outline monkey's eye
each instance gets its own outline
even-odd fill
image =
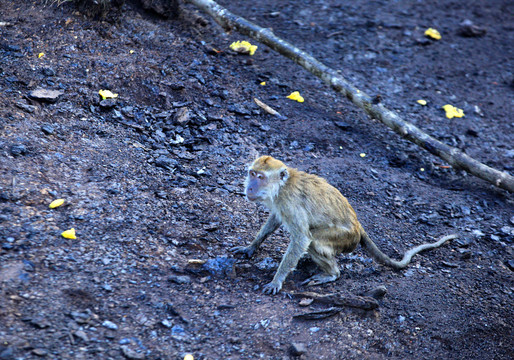
[[[256,176],[256,172],[252,170],[251,171],[250,169],[249,174],[251,177],[255,177]]]

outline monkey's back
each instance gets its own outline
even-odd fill
[[[333,186],[321,177],[293,169],[288,167],[289,175],[287,182],[281,189],[277,196],[275,206],[285,224],[295,223],[309,231],[317,240],[329,243],[339,251],[352,251],[360,240],[360,226],[355,212],[345,197]]]

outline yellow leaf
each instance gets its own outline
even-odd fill
[[[364,158],[366,155],[365,153],[360,153],[360,157]]]
[[[136,51],[133,50],[130,50],[129,53],[132,54]]]
[[[436,40],[440,40],[441,38],[441,36],[437,29],[432,28],[428,28],[425,32],[425,36],[430,37]]]
[[[302,97],[298,91],[296,91],[287,96],[288,99],[294,100],[301,103],[304,102],[304,98]]]
[[[38,58],[42,58],[45,54],[42,52],[38,54]]]
[[[50,209],[53,209],[58,207],[64,204],[65,200],[63,199],[57,199],[53,201],[52,201],[49,206]]]
[[[194,358],[192,354],[187,354],[184,356],[184,360],[194,360]]]
[[[266,85],[266,82],[264,81],[259,84],[263,86]]]
[[[231,49],[237,52],[244,54],[254,55],[255,51],[257,50],[258,46],[254,45],[252,45],[247,41],[235,41],[237,42],[233,42],[230,46],[230,50]]]
[[[446,113],[446,117],[450,119],[454,117],[456,117],[460,118],[464,116],[465,115],[462,109],[457,108],[449,104],[447,104],[442,107],[445,111]]]
[[[67,239],[76,239],[75,229],[73,228],[70,229],[65,231],[61,233],[61,236]]]
[[[111,91],[107,90],[101,90],[100,89],[99,94],[102,98],[104,100],[108,98],[114,98],[118,97],[118,94],[112,93]]]
[[[422,99],[418,99],[420,100],[417,100],[417,103],[424,106],[427,105],[427,101]]]

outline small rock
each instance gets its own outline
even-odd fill
[[[207,260],[205,264],[202,265],[202,268],[214,275],[225,275],[232,276],[234,272],[233,267],[236,259],[225,257],[216,257],[215,259],[211,259]]]
[[[4,348],[0,346],[0,359],[5,360],[9,360],[14,359],[14,354],[13,347],[10,347]]]
[[[105,109],[109,109],[114,107],[116,104],[116,100],[114,99],[103,99],[105,100],[101,100],[99,104],[101,108]]]
[[[480,37],[485,35],[487,31],[488,30],[484,27],[478,26],[474,24],[471,20],[467,19],[460,23],[458,31],[458,34],[464,37]]]
[[[41,348],[36,348],[32,350],[32,353],[38,356],[43,357],[47,355],[48,353],[49,352],[45,349]]]
[[[121,350],[123,354],[127,359],[131,359],[140,360],[145,358],[145,354],[143,353],[141,353],[131,349],[130,347],[126,345],[122,345],[121,348]]]
[[[472,242],[472,240],[468,238],[464,238],[460,237],[454,241],[457,245],[457,246],[462,247],[468,247]]]
[[[351,130],[351,125],[342,121],[334,121],[334,124],[339,128],[345,131]]]
[[[172,170],[178,165],[178,161],[174,159],[172,159],[166,156],[162,155],[155,159],[155,165],[159,167],[166,168],[164,169]]]
[[[22,144],[16,144],[11,146],[10,151],[13,156],[17,156],[24,155],[27,153],[27,148]]]
[[[113,330],[117,330],[118,328],[118,326],[114,323],[108,320],[106,320],[102,323],[102,327],[103,326],[109,329]]]
[[[168,328],[170,328],[174,325],[173,324],[170,320],[166,319],[164,320],[163,321],[162,319],[161,324],[164,326]]]
[[[45,124],[41,126],[41,130],[42,130],[44,134],[49,135],[53,135],[55,133],[55,129],[52,125],[48,124]]]
[[[311,305],[313,303],[314,299],[310,298],[304,298],[300,300],[299,305],[300,306],[305,307]]]
[[[177,276],[173,275],[168,277],[168,281],[173,282],[177,284],[189,284],[191,283],[191,279],[189,276],[185,275]]]
[[[44,76],[51,77],[56,75],[56,74],[55,70],[53,68],[47,67],[48,68],[43,68],[42,67],[41,72]]]
[[[514,235],[514,227],[506,226],[504,226],[500,229],[503,234],[508,235]]]
[[[30,105],[20,101],[18,101],[17,103],[16,101],[16,106],[21,109],[29,113],[34,113],[36,110],[37,109],[36,106]]]
[[[86,333],[82,330],[78,330],[73,333],[74,336],[80,339],[84,342],[86,343],[89,342],[89,339]]]
[[[45,318],[41,317],[37,317],[30,320],[30,324],[37,328],[42,329],[44,329],[50,327],[50,322]]]
[[[28,96],[33,99],[36,100],[45,102],[54,103],[58,100],[60,96],[64,94],[63,92],[56,90],[52,90],[39,88],[30,92],[29,92]]]
[[[186,107],[181,107],[177,112],[175,118],[175,120],[178,124],[183,125],[187,124],[190,120],[190,118],[189,109]]]
[[[307,351],[305,344],[301,343],[292,343],[290,349],[290,351],[291,355],[296,356],[300,356],[306,353]]]
[[[267,257],[261,261],[255,264],[255,265],[259,270],[266,271],[273,270],[277,268],[279,264],[272,259],[273,258]]]
[[[176,325],[172,327],[171,332],[171,336],[175,339],[181,341],[185,340],[187,336],[187,334],[185,330],[180,326],[178,325]]]
[[[511,271],[514,271],[514,259],[511,259],[507,261],[506,264]]]
[[[406,319],[404,316],[400,315],[398,317],[398,322],[399,322],[401,323],[405,321]]]

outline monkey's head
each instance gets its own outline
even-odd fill
[[[255,160],[249,168],[247,177],[245,183],[245,193],[249,201],[263,203],[267,205],[272,204],[279,192],[281,187],[286,183],[289,176],[289,172],[287,166],[280,161],[270,156],[261,156]]]

